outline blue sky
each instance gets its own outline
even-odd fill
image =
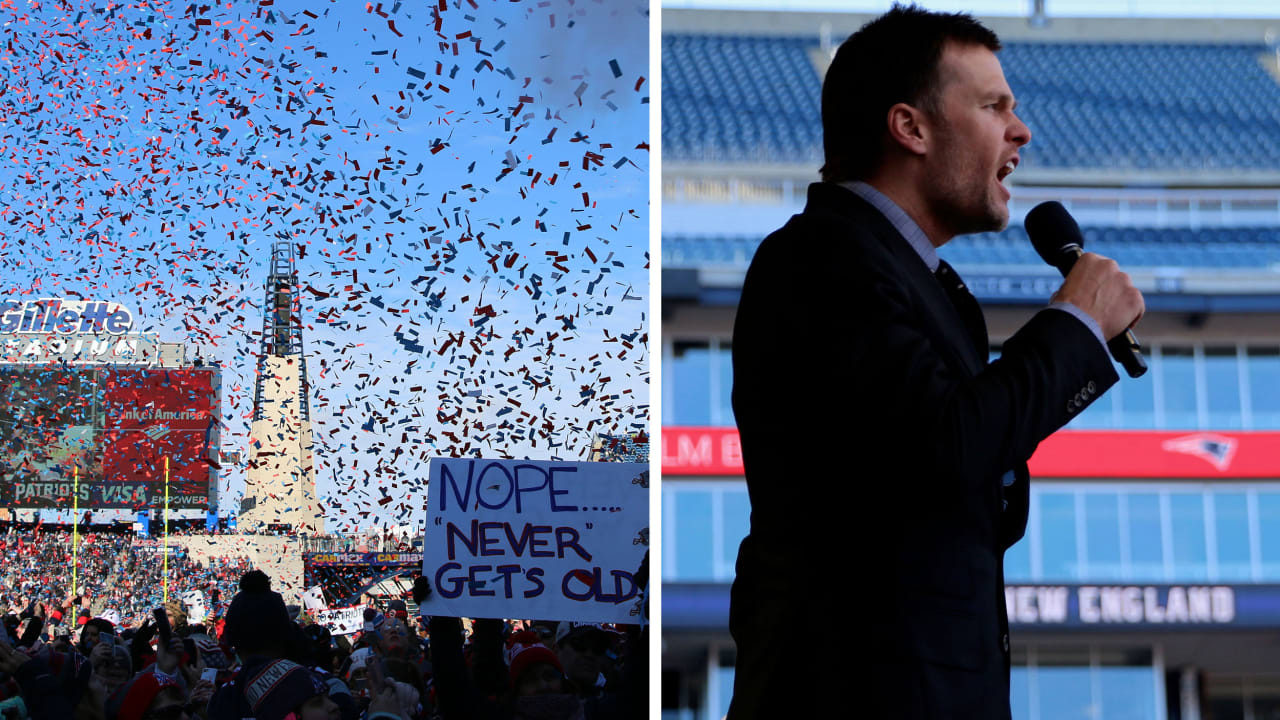
[[[1205,17],[1280,18],[1280,6],[1272,0],[1223,0],[1219,2],[1207,3],[1196,0],[1046,0],[1046,12],[1052,16],[1129,17]],[[669,8],[700,8],[858,12],[881,12],[890,8],[894,0],[664,0],[661,6]],[[965,11],[980,15],[1028,15],[1033,4],[1031,0],[931,0],[918,3],[936,11]]]
[[[319,485],[334,530],[420,519],[426,458],[435,455],[584,459],[595,433],[648,429],[648,3],[568,0],[421,2],[134,3],[105,10],[85,1],[66,8],[17,0],[0,4],[9,41],[0,53],[7,74],[0,102],[0,283],[5,297],[59,296],[113,299],[130,306],[163,341],[183,340],[223,365],[224,451],[245,451],[270,244],[285,239],[299,248]],[[223,509],[238,505],[243,473],[231,470]]]

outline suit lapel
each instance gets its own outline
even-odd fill
[[[852,224],[872,231],[893,258],[906,284],[922,302],[925,317],[940,350],[952,359],[954,364],[965,369],[972,376],[980,372],[985,363],[986,347],[979,351],[975,346],[975,337],[969,333],[969,326],[937,279],[914,249],[881,213],[857,195],[841,187],[819,183],[811,187],[810,204],[817,202],[846,217]],[[981,328],[985,336],[985,322]]]
[[[888,225],[893,237],[886,237],[880,232],[876,232],[895,255],[904,274],[923,301],[927,311],[925,315],[938,336],[946,340],[940,344],[952,357],[973,376],[980,372],[984,364],[974,344],[974,339],[968,330],[969,326],[938,280],[915,251],[897,231]]]
[[[959,315],[964,321],[980,365],[984,365],[989,343],[984,317],[981,308],[973,294],[966,287],[956,271],[944,260],[940,260],[940,266],[935,275]]]

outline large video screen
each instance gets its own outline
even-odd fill
[[[209,460],[216,457],[218,442],[218,376],[216,368],[77,368],[9,365],[0,367],[0,507],[72,509],[78,479],[78,506],[83,510],[118,508],[159,508],[165,505],[166,459],[170,509],[205,509],[209,506],[210,482],[216,482]]]

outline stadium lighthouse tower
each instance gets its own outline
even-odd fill
[[[300,312],[300,304],[292,243],[278,240],[272,247],[271,270],[267,280],[262,341],[258,362],[246,486],[238,521],[240,528],[251,532],[285,526],[299,534],[319,534],[323,532],[323,516],[316,501],[308,384]]]

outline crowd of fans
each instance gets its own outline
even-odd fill
[[[0,609],[7,609],[0,632],[0,718],[111,720],[242,720],[461,720],[647,718],[647,628],[567,622],[410,617],[404,599],[365,609],[362,631],[338,636],[286,603],[265,574],[236,562],[215,562],[205,569],[186,558],[170,558],[170,603],[161,603],[158,595],[160,556],[132,543],[128,537],[105,534],[85,536],[78,566],[88,596],[73,596],[68,588],[70,538],[60,533],[7,533],[0,540],[6,563]],[[204,618],[189,614],[174,586],[231,598],[227,604],[211,602]],[[411,596],[419,604],[432,592],[426,578],[416,578]]]
[[[74,549],[71,531],[34,531],[9,528],[0,538],[0,557],[6,558],[0,569],[4,581],[0,588],[0,612],[20,613],[34,602],[49,608],[51,625],[65,629],[82,612],[114,618],[129,626],[138,626],[162,602],[164,593],[162,547],[157,542],[142,542],[130,533],[91,532],[80,535]],[[242,558],[211,557],[204,566],[193,561],[179,545],[168,549],[168,595],[176,598],[197,590],[213,605],[234,594],[239,578],[251,568]]]

